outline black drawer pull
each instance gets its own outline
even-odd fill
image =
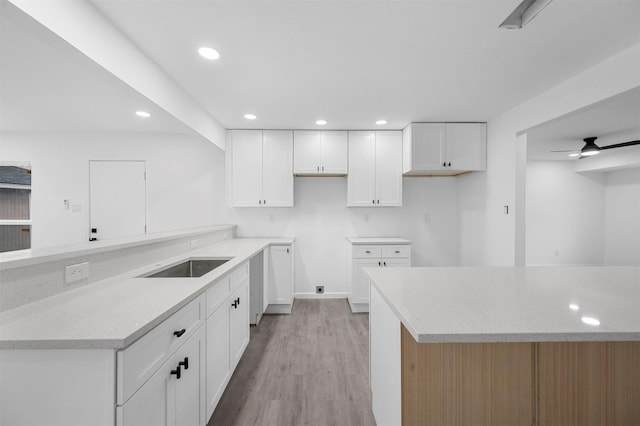
[[[232,306],[236,309],[237,309],[238,303],[236,299],[231,305]]]
[[[187,330],[183,328],[183,329],[178,331],[174,331],[173,335],[175,335],[177,337],[181,337],[186,331]]]
[[[185,356],[184,361],[179,362],[179,366],[178,369],[180,366],[184,366],[184,368],[186,371],[189,367],[188,361],[188,357],[186,357]]]
[[[171,370],[171,375],[176,375],[176,378],[179,379],[181,378],[181,368],[179,364],[175,370]]]

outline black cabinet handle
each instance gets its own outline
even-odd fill
[[[263,204],[267,205],[266,204],[266,200],[263,200]]]
[[[326,167],[322,166],[322,172],[324,173],[325,168]]]
[[[377,203],[378,204],[380,204],[380,200],[378,198]]]
[[[321,171],[320,170],[320,166],[317,166],[317,172]]]
[[[375,200],[372,200],[372,204],[375,204]]]
[[[369,254],[372,252],[370,250],[366,250],[365,253]]]
[[[262,204],[262,200],[259,200],[259,204]]]
[[[451,162],[450,163],[449,161],[448,166],[451,167]]]
[[[379,266],[382,266],[380,260],[378,263]]]
[[[386,266],[386,262],[387,261],[383,262],[383,266]]]
[[[236,300],[236,304],[239,305],[240,305],[240,298],[239,296]]]
[[[238,305],[238,304],[237,300],[235,301],[230,305],[233,306],[236,310]]]
[[[189,367],[188,361],[188,357],[186,357],[185,356],[184,361],[179,362],[179,367],[177,368],[180,368],[180,366],[184,366],[184,368],[186,371]]]
[[[289,253],[290,251],[289,247],[288,249],[287,247],[286,252]]]
[[[186,329],[182,328],[184,329],[182,329],[178,331],[174,331],[173,335],[175,335],[177,337],[181,337],[186,331]]]
[[[395,250],[395,253],[398,254],[401,252],[399,250]]]
[[[443,162],[443,167],[446,167],[446,162]]]
[[[175,370],[171,370],[171,375],[176,375],[176,378],[179,379],[181,378],[181,368],[179,364]]]

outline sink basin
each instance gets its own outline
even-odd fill
[[[140,277],[151,278],[165,278],[188,277],[200,277],[229,261],[232,258],[206,258],[204,259],[191,259],[172,266],[143,275]]]

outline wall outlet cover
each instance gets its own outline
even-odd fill
[[[65,267],[65,282],[66,284],[78,281],[89,278],[89,262],[86,262],[78,264],[72,265]]]

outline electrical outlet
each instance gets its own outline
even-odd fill
[[[423,221],[426,223],[430,223],[431,221],[431,214],[429,213],[424,213],[423,217]]]
[[[89,278],[89,262],[85,262],[78,264],[72,265],[65,267],[65,282],[66,284]]]
[[[324,294],[324,286],[323,286],[319,285],[321,286],[316,286],[316,294]]]
[[[190,248],[193,249],[194,249],[198,247],[198,240],[196,239],[194,239],[190,241]]]

